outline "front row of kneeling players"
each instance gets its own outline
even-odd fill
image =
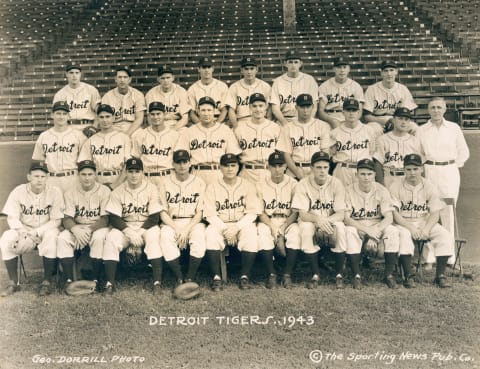
[[[422,177],[422,160],[417,154],[407,155],[404,160],[405,178],[394,183],[389,190],[375,182],[375,163],[369,159],[360,160],[357,165],[357,182],[345,189],[341,182],[328,174],[330,157],[326,152],[316,152],[311,159],[311,174],[298,183],[285,174],[286,165],[283,153],[273,152],[268,159],[270,175],[258,187],[238,176],[241,166],[238,156],[224,153],[220,161],[221,178],[208,185],[190,172],[190,157],[188,151],[178,150],[173,155],[174,173],[163,182],[160,189],[145,179],[142,160],[131,158],[126,163],[126,181],[113,191],[95,181],[96,165],[88,159],[78,164],[79,184],[65,193],[65,203],[58,188],[45,185],[49,169],[42,163],[33,164],[28,175],[28,183],[19,186],[12,191],[3,210],[8,217],[9,228],[0,239],[2,254],[10,281],[2,295],[7,296],[18,290],[17,264],[19,255],[37,248],[44,261],[44,277],[38,295],[48,295],[51,291],[52,277],[58,256],[68,283],[73,279],[74,251],[89,245],[94,280],[98,281],[102,264],[105,268],[105,292],[111,294],[115,289],[115,276],[120,252],[126,249],[127,255],[134,256],[145,252],[153,271],[153,292],[161,292],[162,267],[164,259],[176,276],[177,284],[195,280],[197,270],[205,254],[212,272],[212,290],[219,291],[222,287],[220,264],[222,250],[227,246],[237,246],[241,255],[240,289],[250,288],[250,275],[257,253],[261,253],[267,276],[266,288],[274,288],[277,283],[273,253],[275,246],[286,245],[286,265],[281,277],[281,284],[288,289],[293,285],[291,277],[299,251],[303,252],[311,267],[312,276],[306,287],[315,288],[320,282],[318,254],[320,247],[330,247],[335,259],[336,288],[343,288],[345,255],[349,260],[355,290],[362,287],[360,264],[362,246],[385,256],[385,282],[391,289],[397,286],[392,273],[398,257],[404,271],[404,287],[414,287],[411,259],[415,251],[412,239],[431,240],[437,259],[436,284],[440,287],[448,287],[444,273],[448,258],[453,254],[454,242],[450,233],[438,224],[439,212],[443,205],[434,186]],[[180,250],[190,245],[190,255],[187,276],[183,276],[180,263]],[[64,230],[59,232],[62,221]]]

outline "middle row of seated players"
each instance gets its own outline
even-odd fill
[[[374,181],[374,162],[370,159],[359,160],[356,170],[357,182],[345,188],[339,180],[328,174],[330,157],[326,152],[315,152],[311,158],[311,174],[298,182],[285,174],[287,167],[284,155],[280,152],[273,152],[268,159],[268,175],[256,185],[238,175],[242,166],[237,155],[230,153],[222,155],[220,162],[221,177],[207,185],[191,172],[190,154],[183,149],[173,152],[173,171],[158,188],[144,178],[142,160],[131,158],[126,163],[126,181],[112,192],[107,202],[105,193],[94,201],[82,201],[79,194],[88,195],[86,189],[82,192],[86,177],[94,178],[96,169],[92,161],[79,162],[80,184],[65,193],[66,210],[63,223],[66,229],[59,237],[57,254],[65,269],[67,278],[73,278],[72,263],[63,263],[65,259],[71,260],[74,249],[86,244],[75,231],[75,222],[91,215],[95,218],[109,214],[110,228],[96,230],[94,239],[89,242],[97,279],[102,258],[105,268],[106,281],[105,290],[109,293],[115,292],[115,274],[120,251],[143,247],[153,269],[153,292],[161,292],[162,263],[164,258],[179,282],[194,280],[199,265],[206,254],[213,277],[212,291],[220,291],[222,287],[220,268],[221,252],[227,246],[237,246],[241,254],[240,289],[250,288],[250,273],[258,252],[262,257],[267,278],[266,288],[274,288],[277,283],[273,254],[276,245],[280,248],[284,237],[286,248],[286,265],[281,278],[282,285],[288,289],[292,286],[291,278],[298,252],[303,251],[309,262],[313,274],[306,287],[315,288],[319,283],[318,253],[320,246],[331,247],[335,260],[336,286],[342,289],[344,285],[344,260],[346,255],[350,261],[355,289],[361,289],[360,256],[363,242],[378,248],[385,257],[385,283],[391,288],[396,288],[396,281],[392,274],[398,257],[404,270],[404,287],[414,287],[411,259],[414,252],[413,239],[431,239],[437,259],[436,283],[441,287],[448,287],[444,274],[448,257],[453,254],[453,240],[449,233],[437,223],[442,204],[434,187],[421,176],[423,164],[419,155],[407,155],[404,162],[406,177],[387,189]],[[187,275],[183,277],[179,260],[180,251],[190,245],[190,257]]]

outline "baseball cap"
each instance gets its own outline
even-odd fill
[[[114,108],[107,104],[100,104],[97,109],[97,115],[98,115],[102,112],[107,112],[113,115],[114,115]]]
[[[330,157],[328,153],[321,151],[314,153],[311,158],[311,165],[313,165],[317,162],[321,161],[325,161],[329,162],[330,161]]]
[[[417,154],[409,154],[404,157],[404,166],[410,165],[421,166],[423,165],[421,157]]]
[[[348,65],[350,64],[348,59],[344,56],[339,56],[335,58],[334,57],[333,63],[335,67],[338,66],[344,65]]]
[[[31,163],[30,168],[30,172],[36,170],[40,170],[45,172],[48,173],[49,171],[46,163],[42,161],[35,161]]]
[[[233,163],[237,163],[238,165],[240,161],[239,160],[238,156],[232,153],[227,153],[223,155],[222,155],[220,159],[220,165],[225,166],[228,164]]]
[[[301,60],[301,56],[299,54],[296,50],[288,50],[285,55],[285,60],[288,60],[297,59]]]
[[[143,163],[141,159],[135,158],[131,158],[126,161],[126,170],[136,169],[139,170],[143,170]]]
[[[286,163],[285,158],[283,152],[274,152],[270,154],[268,158],[268,164],[272,166],[275,165],[281,164],[285,164]]]
[[[148,111],[150,112],[155,111],[160,111],[164,112],[165,111],[165,107],[163,103],[155,101],[156,102],[151,102],[149,105]]]
[[[357,169],[368,169],[374,171],[375,171],[375,164],[373,160],[368,158],[364,159],[362,159],[357,162]]]
[[[173,151],[173,162],[176,163],[185,162],[190,161],[190,155],[188,151],[180,149],[182,150]]]
[[[343,104],[343,109],[346,110],[359,110],[360,106],[359,107],[359,103],[356,99],[352,98],[348,98],[350,99],[346,99]]]
[[[398,67],[394,61],[390,60],[384,60],[386,61],[382,61],[380,67],[382,70],[388,67],[394,68],[398,68]]]
[[[158,69],[157,75],[160,76],[166,73],[170,73],[173,74],[173,70],[171,66],[168,64],[163,64],[165,65],[161,65]]]
[[[202,57],[199,59],[198,66],[201,67],[210,67],[212,66],[212,62],[211,58],[207,57]]]
[[[395,116],[411,118],[411,112],[408,108],[402,107],[398,107],[395,111],[393,115]]]
[[[301,106],[309,106],[313,105],[313,99],[311,95],[309,94],[300,94],[299,96],[298,94],[296,101],[296,105]]]
[[[244,57],[241,61],[241,67],[250,66],[257,66],[257,64],[253,57]]]
[[[266,99],[264,95],[260,93],[253,93],[249,98],[249,104],[252,104],[257,101],[261,101],[266,103]]]
[[[126,72],[129,77],[131,77],[131,73],[130,69],[126,66],[121,66],[116,68],[116,73],[117,73],[121,71],[122,71]]]
[[[54,103],[52,109],[53,112],[60,110],[63,110],[67,112],[70,112],[69,104],[65,101],[58,101]]]
[[[71,63],[73,64],[68,64],[65,69],[66,73],[67,72],[73,69],[76,69],[80,71],[82,70],[80,66],[81,65],[75,64]]]
[[[80,161],[77,165],[78,169],[79,172],[86,168],[90,168],[91,169],[96,170],[96,164],[91,160],[82,160],[84,161]]]
[[[198,104],[198,106],[200,106],[204,104],[209,104],[213,106],[214,108],[216,107],[216,103],[212,98],[208,96],[203,96],[205,97],[200,98]]]

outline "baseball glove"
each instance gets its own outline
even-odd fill
[[[66,294],[70,296],[79,296],[84,295],[91,294],[95,291],[96,285],[97,284],[93,281],[85,280],[80,280],[69,283],[68,285],[65,289]]]
[[[181,300],[189,300],[197,297],[202,293],[198,284],[194,282],[187,282],[182,284],[181,284],[176,287],[173,292],[174,297]]]
[[[387,122],[384,127],[384,133],[387,133],[393,130],[394,126],[394,119],[392,118],[390,118]]]
[[[369,238],[365,243],[364,248],[364,250],[367,256],[374,257],[376,257],[378,252],[378,242],[374,240]]]
[[[136,265],[141,264],[143,256],[143,251],[141,247],[129,246],[126,250],[125,254],[125,258],[127,265]]]
[[[33,239],[27,234],[22,234],[17,241],[14,246],[14,249],[15,247],[17,253],[21,255],[22,254],[32,251],[35,247],[35,243]]]
[[[95,134],[99,131],[98,129],[92,126],[88,126],[83,129],[82,132],[87,138],[89,138]]]

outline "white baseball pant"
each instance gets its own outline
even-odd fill
[[[272,235],[270,227],[264,223],[260,222],[257,224],[258,238],[258,250],[274,250],[276,241]],[[297,223],[292,223],[286,228],[284,236],[285,236],[285,247],[290,249],[299,250],[301,242],[300,237],[300,231],[299,227]],[[271,217],[271,221],[278,227],[285,223],[286,218],[280,217]]]
[[[433,248],[433,253],[435,257],[442,256],[450,256],[454,254],[454,237],[443,227],[437,223],[432,228],[428,236],[430,241],[428,244]],[[401,226],[397,225],[399,230],[400,248],[400,255],[413,255],[415,248],[413,240],[409,230]],[[411,222],[418,227],[424,227],[425,222],[422,218]],[[430,260],[426,261],[430,263]]]
[[[237,241],[236,245],[239,251],[254,252],[258,252],[258,245],[257,228],[254,223],[249,223],[240,230],[237,235]],[[225,240],[221,230],[211,225],[206,228],[206,250],[218,250],[222,251],[225,247]],[[226,224],[235,224],[235,222],[230,223],[226,222]]]
[[[48,228],[38,233],[42,241],[37,245],[32,243],[31,251],[38,247],[39,256],[50,258],[57,258],[57,238],[59,233],[59,229],[55,227],[56,228]],[[2,252],[2,260],[10,260],[15,258],[21,254],[16,249],[19,238],[19,232],[12,229],[10,229],[5,231],[0,239],[0,248]]]
[[[399,235],[399,231],[397,227],[392,225],[388,225],[382,232],[381,242],[383,242],[384,246],[384,252],[389,253],[395,253],[399,252],[400,244]],[[361,252],[362,245],[364,237],[360,236],[358,231],[356,227],[346,226],[347,242],[347,254],[357,254]]]
[[[265,180],[270,174],[269,170],[265,169],[246,169],[244,165],[239,175],[241,177],[249,181],[254,184],[259,183],[263,183]]]
[[[335,253],[342,253],[347,251],[346,228],[344,222],[336,222],[333,224],[334,230],[334,235],[326,235],[319,231],[314,223],[310,222],[300,222],[299,226],[301,241],[301,250],[308,255],[319,251],[320,247],[316,243],[319,238],[323,238],[326,242],[328,240],[329,245],[336,245],[330,250]],[[315,244],[314,241],[314,236],[315,238]]]
[[[347,186],[353,183],[358,181],[357,176],[356,178],[357,169],[352,167],[352,168],[342,166],[342,164],[338,163],[334,170],[333,175],[333,176],[337,178],[341,181],[344,186]]]
[[[223,178],[223,176],[219,169],[211,170],[199,170],[193,169],[191,173],[201,178],[207,185],[212,183],[216,181],[218,179]]]
[[[105,260],[119,261],[119,255],[121,251],[127,248],[130,244],[129,239],[125,236],[123,232],[117,229],[111,229],[107,235],[104,245],[102,259]],[[159,226],[155,226],[147,230],[140,228],[136,230],[143,238],[145,247],[144,251],[149,260],[163,257],[162,251],[160,245],[160,230]]]
[[[74,256],[75,238],[73,234],[68,230],[63,230],[59,235],[57,241],[57,258],[68,258]],[[102,259],[105,240],[110,229],[106,227],[105,228],[101,228],[92,233],[91,238],[89,243],[90,249],[90,258]]]
[[[49,176],[47,179],[47,184],[52,186],[52,185],[57,187],[64,193],[68,190],[74,188],[78,183],[78,176],[76,172],[76,170],[74,175],[65,176],[61,177]]]
[[[174,229],[168,225],[163,225],[160,230],[160,235],[162,252],[166,262],[176,259],[181,255],[176,240],[176,234]],[[193,226],[189,234],[190,256],[197,258],[204,258],[206,247],[205,225],[202,223],[198,223]],[[173,220],[176,226],[181,229],[187,226],[190,222],[192,218],[182,218]]]

